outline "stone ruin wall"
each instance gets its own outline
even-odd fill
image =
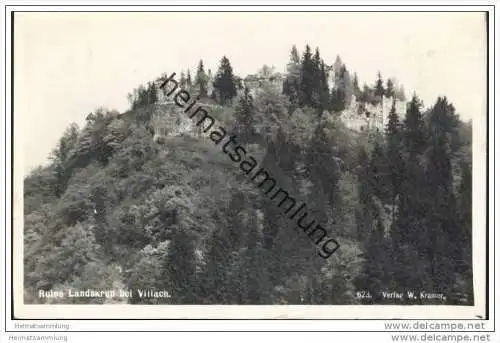
[[[370,103],[359,103],[353,95],[351,102],[347,108],[341,114],[340,118],[349,129],[360,132],[362,131],[375,130],[383,131],[388,123],[389,115],[393,103],[393,99],[391,96],[390,98],[383,96],[382,100],[379,104],[373,105]],[[396,111],[401,121],[404,117],[406,112],[406,102],[396,99],[395,104]]]
[[[392,107],[393,101],[393,97],[382,97],[382,101],[375,105],[368,103],[359,103],[353,94],[350,104],[341,114],[340,118],[348,128],[358,132],[376,130],[383,131],[387,125],[390,111]],[[175,109],[169,110],[162,106],[162,109],[157,110],[154,117],[153,122],[155,129],[155,138],[169,135],[176,136],[184,134],[196,135],[193,124],[190,119],[184,118],[178,118],[179,115]],[[252,75],[244,79],[243,85],[249,87],[253,95],[257,89],[262,88],[263,82],[270,82],[272,86],[281,89],[283,81],[282,74],[277,74],[270,80],[260,78]],[[395,103],[396,111],[401,121],[405,117],[407,102],[396,99]],[[158,105],[175,105],[172,99],[167,98],[161,89],[158,93]],[[174,115],[164,115],[165,113],[172,111]],[[161,80],[157,80],[157,87],[161,84]]]

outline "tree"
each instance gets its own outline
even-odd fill
[[[206,262],[202,280],[203,294],[205,300],[209,304],[227,304],[231,303],[233,294],[232,289],[231,265],[233,264],[233,260],[231,248],[231,243],[225,227],[220,227],[213,232],[209,241],[209,248],[206,254]]]
[[[283,94],[287,95],[290,101],[290,105],[289,112],[292,113],[297,108],[299,99],[298,100],[300,90],[299,85],[301,78],[301,69],[300,60],[297,49],[295,45],[293,45],[290,55],[290,60],[287,66],[287,74],[283,86]]]
[[[343,95],[344,101],[344,106],[350,103],[352,95],[357,95],[355,96],[359,98],[359,94],[355,94],[356,88],[359,92],[359,86],[357,76],[355,73],[353,81],[348,70],[345,64],[341,60],[338,55],[334,64],[334,76],[333,81],[335,88],[340,89]]]
[[[165,286],[170,287],[167,280],[165,278],[166,274],[163,268],[164,259],[169,247],[169,242],[161,242],[156,248],[149,244],[136,253],[138,254],[133,261],[133,265],[127,276],[126,285],[129,289],[157,289]],[[156,298],[149,299],[147,298],[141,298],[138,292],[133,292],[132,296],[129,300],[129,303],[134,304],[158,304],[160,301],[165,302],[170,299]]]
[[[78,141],[79,129],[77,124],[73,123],[67,128],[59,142],[57,148],[52,151],[50,158],[53,164],[54,168],[56,183],[54,192],[57,197],[61,196],[67,186],[70,175],[70,171],[68,168],[68,163],[71,157],[70,153],[75,147]]]
[[[341,65],[338,71],[336,71],[335,82],[334,88],[332,88],[331,101],[331,108],[335,111],[343,111],[346,107],[346,106],[350,101],[353,91],[349,75],[345,65]]]
[[[254,126],[256,113],[255,107],[253,102],[253,98],[247,86],[246,88],[245,86],[244,93],[240,98],[235,108],[234,114],[236,122],[236,130],[241,141],[247,144],[252,143],[254,138],[255,130]]]
[[[393,97],[394,97],[394,86],[393,82],[391,78],[388,78],[386,84],[386,86],[385,95],[390,98]]]
[[[191,89],[192,85],[192,81],[191,76],[189,68],[187,71],[186,82],[186,87],[189,89]]]
[[[214,87],[217,91],[219,96],[219,100],[221,104],[225,104],[229,102],[236,96],[237,92],[233,72],[229,59],[224,55],[220,62],[220,65],[214,80]]]
[[[353,93],[357,100],[359,100],[361,96],[361,90],[359,86],[359,82],[358,78],[357,73],[354,73],[353,82],[352,80],[353,88]]]
[[[196,295],[197,291],[195,253],[195,244],[193,235],[185,229],[178,227],[174,232],[167,253],[163,259],[163,275],[164,285],[161,285],[166,289],[175,290],[175,299],[165,299],[169,301],[180,304],[185,304],[196,303]]]
[[[156,84],[153,82],[149,83],[148,84],[148,104],[155,104],[158,100],[158,90]]]
[[[407,110],[404,122],[404,140],[406,151],[409,155],[409,159],[415,158],[417,155],[422,153],[425,149],[426,135],[425,124],[422,115],[420,111],[422,104],[419,98],[415,95],[414,95],[407,109]]]
[[[99,247],[96,243],[93,229],[84,223],[78,223],[73,226],[66,227],[50,237],[51,244],[45,246],[38,252],[39,256],[35,269],[35,273],[38,274],[37,287],[45,290],[47,285],[49,289],[58,284],[62,284],[76,277],[81,276],[86,265],[99,260]],[[47,238],[46,236],[42,241]]]
[[[429,227],[426,219],[422,214],[428,212],[427,193],[427,183],[423,161],[424,157],[426,132],[422,114],[420,112],[421,102],[415,94],[408,107],[404,122],[403,136],[404,156],[404,173],[402,177],[401,189],[397,202],[397,215],[391,231],[393,255],[394,276],[393,280],[396,286],[405,289],[417,288],[428,289],[430,280],[429,264],[428,260],[418,260],[418,256],[424,251],[428,251],[430,242]],[[418,273],[411,274],[405,265],[414,264]]]
[[[186,76],[184,72],[185,71],[181,71],[180,75],[179,86],[184,89],[186,87],[187,81]]]
[[[225,222],[221,223],[221,225],[226,225],[227,231],[227,235],[229,239],[230,245],[230,250],[235,251],[239,250],[244,244],[246,230],[244,230],[246,217],[245,216],[245,195],[238,190],[234,190],[231,195],[230,202],[225,210],[224,217]]]
[[[321,62],[320,75],[319,74],[320,79],[319,92],[320,92],[319,101],[319,110],[320,116],[326,109],[327,111],[330,107],[330,98],[328,80],[328,74],[326,70],[325,64],[322,60]]]
[[[402,140],[403,138],[402,125],[396,112],[395,105],[395,101],[393,101],[386,129],[386,144],[387,168],[389,172],[389,193],[391,197],[390,204],[392,208],[392,219],[394,222],[395,214],[396,200],[401,191],[401,187],[404,177],[404,162],[402,153],[403,151],[403,144]]]
[[[315,194],[314,199],[311,206],[315,206],[319,212],[318,219],[320,222],[328,220],[333,224],[339,223],[339,211],[341,207],[341,197],[339,193],[339,189],[340,169],[338,163],[338,157],[335,151],[335,146],[327,134],[326,121],[320,119],[315,128],[308,148],[306,152],[306,161],[309,171],[309,179],[312,184],[312,194]]]
[[[333,79],[334,84],[339,84],[342,78],[341,73],[341,69],[345,66],[341,59],[339,55],[338,56],[337,54],[336,59],[333,65],[334,75],[334,81]]]
[[[35,211],[44,204],[48,204],[54,202],[57,197],[57,192],[63,192],[62,188],[59,187],[61,180],[57,181],[57,172],[52,165],[44,167],[38,167],[31,171],[28,176],[24,179],[24,185],[23,189],[24,195],[24,214],[27,215],[32,212]]]
[[[364,264],[362,258],[363,254],[356,242],[346,240],[342,247],[331,258],[322,270],[322,274],[324,281],[321,288],[326,295],[323,303],[334,304],[351,304],[359,303],[356,297],[356,291],[361,289],[356,288],[355,281],[364,270]]]
[[[363,90],[362,90],[359,98],[358,99],[360,102],[365,103],[369,103],[376,104],[375,98],[374,95],[374,90],[367,85],[368,84],[363,84]]]
[[[374,145],[370,162],[371,173],[371,177],[373,184],[372,186],[373,194],[378,197],[381,201],[386,202],[390,197],[388,184],[389,182],[389,173],[388,164],[383,146],[379,139],[376,139]]]
[[[301,65],[301,78],[299,88],[299,107],[309,106],[313,107],[313,97],[315,82],[315,68],[311,51],[310,46],[307,44],[302,58]]]
[[[197,71],[195,79],[195,83],[194,83],[198,88],[199,93],[198,94],[200,98],[203,98],[208,96],[208,79],[207,75],[204,70],[203,60],[200,60]]]
[[[442,97],[424,114],[419,98],[411,99],[404,120],[396,114],[397,102],[393,102],[384,136],[372,132],[354,133],[343,125],[337,116],[318,116],[333,100],[337,110],[347,106],[350,86],[360,102],[375,102],[375,89],[367,86],[361,92],[357,75],[350,73],[339,57],[335,64],[335,73],[322,59],[318,49],[309,53],[292,48],[283,92],[269,82],[275,75],[272,68],[263,68],[254,80],[263,80],[255,92],[242,88],[232,106],[214,106],[209,109],[222,126],[231,129],[226,136],[237,134],[237,143],[254,156],[259,168],[268,171],[269,177],[259,188],[237,169],[234,175],[235,145],[223,147],[229,154],[212,154],[214,143],[190,135],[190,131],[179,135],[183,109],[155,103],[158,80],[139,86],[130,97],[132,108],[123,114],[102,110],[89,114],[82,130],[73,127],[61,136],[48,164],[33,171],[24,181],[24,269],[25,293],[34,295],[27,302],[46,301],[37,297],[38,289],[64,289],[111,288],[168,290],[172,297],[168,299],[134,297],[128,301],[136,303],[227,304],[360,304],[355,291],[368,290],[376,297],[383,290],[402,292],[409,290],[446,293],[450,304],[473,304],[472,259],[472,126],[460,122],[452,104]],[[200,88],[211,94],[210,73],[202,61],[190,92],[194,101]],[[154,129],[165,128],[168,144],[158,146],[147,129],[154,125]],[[336,238],[342,247],[328,258],[318,257],[327,250],[323,244],[329,238]],[[386,96],[393,89],[396,98],[399,84],[392,79],[384,81]],[[181,82],[189,89],[191,77],[189,69]],[[82,298],[73,301],[126,301]],[[292,224],[289,216],[303,204],[297,213]],[[278,187],[289,194],[277,194]]]
[[[123,138],[121,130],[114,130],[109,126],[116,118],[116,111],[109,111],[104,108],[100,108],[87,117],[87,124],[79,135],[76,143],[68,161],[68,168],[72,169],[85,167],[93,161],[96,161],[103,166],[107,164],[115,151],[117,147],[117,143]]]
[[[320,55],[319,48],[316,48],[313,57],[313,76],[314,74],[313,80],[312,107],[320,109],[322,103],[321,103],[323,96],[323,80],[327,81],[326,80],[326,75],[323,75],[321,68],[322,61]],[[320,114],[323,112],[321,110]]]
[[[296,47],[296,45],[293,45],[291,50],[289,63],[287,65],[287,71],[290,75],[290,76],[299,78],[300,74],[300,59],[298,51]]]
[[[332,111],[338,112],[343,111],[345,108],[345,101],[346,97],[343,89],[341,88],[335,87],[337,88],[332,88],[330,102],[330,107]]]
[[[406,97],[404,87],[403,85],[400,85],[399,88],[395,88],[394,93],[395,98],[401,101],[406,101]]]
[[[364,300],[364,303],[377,303],[383,300],[382,293],[387,287],[387,276],[389,273],[390,263],[388,257],[388,248],[385,237],[385,230],[381,216],[380,209],[374,202],[361,205],[366,212],[364,214],[364,225],[368,225],[368,231],[364,247],[364,254],[363,252],[364,264],[363,269],[358,278],[356,284],[359,290],[369,291],[373,298]]]
[[[357,168],[356,166],[358,186],[357,189],[359,205],[356,209],[356,222],[357,238],[359,242],[363,243],[367,238],[371,230],[371,225],[372,221],[371,214],[366,209],[371,203],[371,199],[373,195],[373,185],[369,157],[364,147],[361,147],[357,159]]]
[[[243,274],[244,286],[243,286],[245,294],[243,302],[247,304],[267,304],[270,291],[268,275],[267,274],[268,264],[265,257],[267,252],[261,247],[261,238],[258,229],[255,212],[249,216],[246,222],[247,226],[248,236],[246,244],[246,248],[242,254],[243,262]]]
[[[473,280],[472,259],[472,177],[471,168],[469,163],[462,163],[461,168],[461,179],[458,191],[458,221],[460,224],[462,231],[460,236],[462,237],[461,243],[462,251],[461,257],[458,269],[457,271],[462,274],[465,281],[465,292],[467,295],[467,304],[474,304]]]
[[[350,74],[345,65],[344,64],[342,79],[342,87],[344,88],[345,98],[344,104],[346,108],[350,103],[352,98],[354,94],[354,89],[353,82],[351,78]]]
[[[427,217],[429,230],[428,253],[431,265],[430,270],[435,289],[450,295],[450,301],[452,301],[455,281],[455,273],[458,269],[457,262],[461,260],[463,245],[463,235],[456,220],[457,214],[457,204],[453,188],[453,179],[450,152],[450,137],[448,133],[455,117],[454,107],[448,103],[446,98],[439,98],[432,109],[429,118],[429,147],[426,152],[427,162],[426,171],[427,187],[429,194],[427,198]]]

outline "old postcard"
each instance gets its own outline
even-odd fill
[[[13,276],[14,316],[19,319],[121,319],[125,318],[214,319],[385,319],[393,318],[466,319],[485,318],[487,297],[487,148],[487,12],[468,12],[30,12],[13,14],[14,179]]]

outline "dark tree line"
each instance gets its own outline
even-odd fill
[[[360,201],[357,222],[359,239],[364,241],[366,258],[365,271],[358,280],[358,288],[370,291],[378,295],[384,290],[412,291],[445,294],[447,304],[473,303],[470,245],[472,240],[470,214],[471,209],[470,166],[463,164],[459,189],[454,189],[452,163],[456,152],[451,149],[451,141],[457,134],[457,118],[454,107],[444,98],[439,98],[426,116],[421,113],[421,103],[415,95],[408,106],[404,122],[399,122],[393,106],[386,130],[385,140],[376,143],[370,156],[363,150],[359,158],[360,172],[358,176],[360,184],[359,195]],[[383,224],[383,217],[387,217],[387,226]],[[381,301],[375,298],[370,301]]]
[[[287,75],[283,85],[283,93],[289,97],[291,113],[295,108],[308,106],[317,109],[320,114],[325,110],[339,112],[348,107],[354,95],[359,102],[368,102],[375,104],[380,102],[382,96],[392,97],[405,101],[404,88],[400,86],[395,88],[394,81],[388,77],[385,87],[381,73],[377,73],[377,78],[372,88],[365,84],[361,90],[356,73],[351,74],[338,55],[335,62],[331,67],[322,59],[318,48],[312,53],[310,46],[306,44],[305,51],[300,59],[296,46],[292,47],[289,63],[287,65]],[[332,77],[332,82],[327,81]]]

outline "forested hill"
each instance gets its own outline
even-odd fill
[[[409,101],[404,119],[392,111],[385,131],[354,132],[347,129],[339,116],[352,98],[375,103],[383,96],[401,97],[391,79],[384,81],[380,73],[373,86],[359,87],[356,74],[350,73],[339,58],[331,67],[307,46],[301,57],[294,46],[281,87],[276,87],[267,67],[258,72],[259,84],[252,89],[235,75],[226,56],[214,77],[200,62],[195,76],[179,72],[181,86],[210,106],[210,114],[239,137],[254,157],[274,171],[279,185],[302,199],[341,247],[328,259],[320,258],[312,241],[289,222],[281,210],[260,192],[217,145],[195,130],[179,129],[185,115],[179,108],[159,103],[159,90],[155,79],[130,94],[131,109],[124,113],[100,109],[88,115],[85,127],[69,126],[52,152],[50,165],[35,169],[24,181],[24,272],[25,302],[103,303],[122,302],[127,299],[85,298],[39,299],[38,290],[97,289],[168,289],[172,298],[144,299],[135,294],[130,303],[225,304],[319,304],[400,303],[472,304],[471,229],[472,225],[471,126],[460,121],[452,104],[444,97],[425,110],[416,94]],[[383,298],[382,292],[409,291],[446,294],[446,301]]]

